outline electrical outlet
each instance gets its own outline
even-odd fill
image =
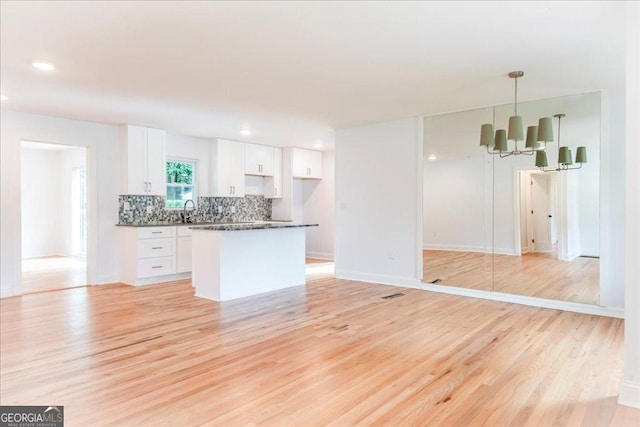
[[[223,211],[222,206],[217,206],[216,209],[217,214],[222,214]]]
[[[124,202],[124,211],[130,211],[130,203],[128,202]]]
[[[147,214],[151,214],[153,211],[153,207],[151,206],[147,206],[146,210]]]
[[[231,206],[230,211],[233,215],[235,212],[235,206]]]

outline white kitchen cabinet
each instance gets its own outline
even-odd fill
[[[131,125],[124,125],[120,128],[119,149],[120,162],[119,179],[120,194],[149,195],[166,195],[166,182],[165,178],[166,160],[165,144],[166,134],[164,130],[154,129]]]
[[[245,143],[245,175],[268,176],[273,176],[274,172],[274,147],[255,144]]]
[[[176,226],[156,227],[128,227],[119,227],[119,252],[120,282],[135,286],[169,281],[188,277],[188,275],[177,276],[176,257],[177,253],[176,246]]]
[[[283,192],[283,153],[282,148],[277,147],[273,147],[273,175],[265,179],[265,189],[264,193],[266,198],[278,199],[282,198]]]
[[[220,139],[215,139],[210,146],[210,196],[217,197],[244,197],[245,193],[245,183],[244,179],[245,163],[245,152],[244,143]]]
[[[298,148],[292,148],[292,171],[293,178],[314,179],[322,179],[322,152]]]
[[[184,273],[192,271],[192,230],[186,226],[179,226],[177,229],[177,254],[176,258],[177,268],[177,273]]]

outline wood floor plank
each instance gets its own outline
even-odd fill
[[[319,270],[308,276],[307,285],[222,303],[195,298],[190,280],[140,287],[117,285],[69,289],[0,300],[0,404],[64,404],[67,425],[271,425],[275,426],[372,425],[493,425],[596,425],[601,426],[638,425],[640,411],[616,405],[622,365],[623,324],[621,320],[337,279]],[[381,298],[399,291],[405,295],[390,299]]]

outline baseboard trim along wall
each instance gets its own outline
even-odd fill
[[[624,309],[620,308],[595,306],[587,304],[554,300],[496,292],[485,291],[432,284],[422,283],[422,289],[435,292],[464,296],[503,302],[514,303],[529,306],[553,309],[572,312],[624,319]]]
[[[627,406],[635,408],[640,408],[640,383],[636,383],[628,381],[622,381],[618,402],[621,405]],[[628,364],[628,361],[624,362]]]
[[[330,253],[314,252],[307,252],[305,257],[312,258],[321,259],[331,261],[335,260],[334,259],[334,255]]]
[[[400,287],[405,287],[418,289],[422,289],[422,283],[418,279],[407,277],[380,275],[357,272],[340,270],[335,270],[335,278],[341,279],[388,285]]]
[[[493,253],[500,255],[516,255],[515,251],[511,248],[496,248],[493,251],[489,248],[480,247],[476,246],[468,246],[446,245],[424,245],[422,250],[437,250],[459,252],[465,252],[484,253],[489,255]]]

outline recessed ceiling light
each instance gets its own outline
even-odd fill
[[[4,101],[8,100],[8,97],[5,95],[0,95],[0,101]]]
[[[32,63],[33,67],[34,67],[40,70],[45,71],[53,71],[56,67],[52,64],[47,62],[41,61],[35,61]]]
[[[322,143],[318,143],[313,146],[316,148],[323,148],[323,144]]]
[[[429,158],[427,159],[432,161],[437,159],[437,156],[435,154],[431,154],[427,157]]]
[[[253,133],[249,130],[245,130],[247,129],[243,130],[240,132],[242,135],[246,135],[247,136],[252,134]]]

